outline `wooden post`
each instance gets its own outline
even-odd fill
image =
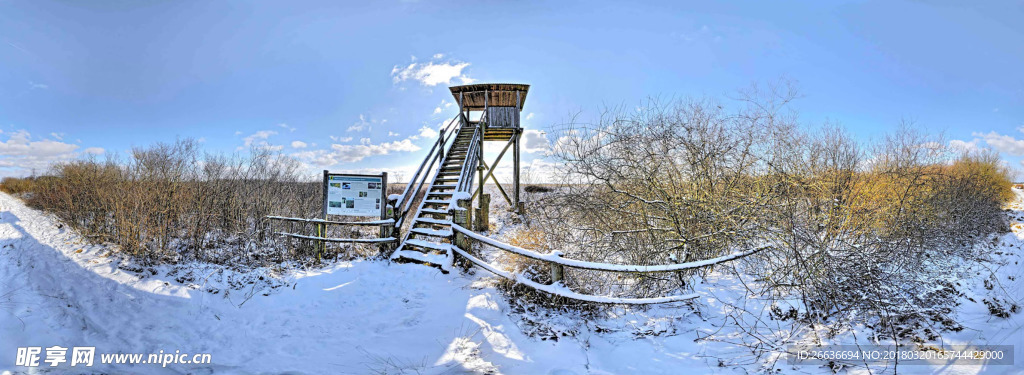
[[[328,192],[329,174],[328,170],[323,170],[323,176],[322,193],[323,197],[322,214],[322,219],[326,220],[328,217]],[[326,242],[320,239],[317,243],[317,261],[319,262],[322,256],[326,251]],[[326,237],[326,225],[322,223],[317,223],[317,237]]]
[[[449,213],[452,219],[453,223],[465,228],[469,228],[472,206],[472,200],[459,199],[456,203],[456,207],[449,208]],[[457,231],[453,230],[453,234],[452,243],[460,249],[469,253],[471,250],[471,242],[469,237]],[[467,269],[473,264],[467,260],[460,260],[455,252],[453,255],[457,258],[453,259],[453,264],[459,264],[463,269]]]
[[[522,108],[521,103],[521,92],[516,89],[516,94],[515,123],[516,131],[514,135],[515,139],[514,154],[514,200],[511,208],[519,215],[523,214],[523,205],[520,199],[521,184],[520,179],[520,143],[522,132],[522,125],[520,122],[520,113]]]
[[[564,277],[564,266],[558,263],[549,262],[550,268],[550,273],[553,284],[558,283],[562,281]],[[563,254],[561,251],[554,251],[553,254],[558,257],[561,258]]]
[[[484,206],[483,190],[485,183],[486,176],[484,174],[483,164],[484,158],[484,143],[486,128],[486,123],[482,117],[481,120],[478,124],[479,133],[478,152],[478,160],[481,162],[477,169],[479,174],[479,188],[481,192],[480,198],[478,202],[478,207],[483,208]],[[485,91],[484,110],[485,114],[488,108],[489,91]]]
[[[513,196],[512,203],[510,208],[517,214],[522,215],[522,206],[520,191],[521,190],[520,185],[520,141],[522,132],[521,129],[517,129],[516,133],[512,136],[516,139],[514,141],[513,160],[514,158]]]
[[[479,196],[479,202],[480,206],[478,207],[477,212],[475,226],[474,230],[479,232],[483,231],[487,231],[489,228],[489,217],[490,195],[481,193]]]
[[[388,199],[385,195],[386,208],[385,217],[393,220],[393,223],[382,226],[382,229],[387,228],[387,234],[386,236],[382,234],[382,238],[391,237],[398,239],[401,239],[400,228],[398,225],[399,216],[398,218],[397,199]],[[390,256],[391,252],[397,248],[399,242],[392,242],[387,244],[382,255],[386,258]]]

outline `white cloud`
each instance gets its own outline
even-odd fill
[[[29,132],[23,129],[12,132],[0,133],[8,136],[6,141],[0,142],[0,174],[13,176],[29,174],[33,169],[40,173],[53,163],[70,160],[78,156],[78,145],[48,139],[34,140]],[[84,150],[88,152],[95,152],[94,148]]]
[[[397,133],[391,131],[388,131],[388,136],[393,137],[394,137],[401,136],[399,135],[401,134]]]
[[[442,53],[433,56],[433,61],[425,63],[419,63],[415,62],[403,67],[398,65],[394,66],[391,73],[394,83],[398,83],[409,80],[419,81],[423,86],[435,86],[441,84],[450,85],[453,80],[457,79],[463,84],[468,84],[476,81],[462,72],[471,63],[447,61],[445,62],[439,61],[444,57]]]
[[[83,152],[94,155],[100,155],[105,153],[105,149],[100,147],[88,147],[90,148],[86,148]]]
[[[440,133],[438,131],[427,126],[422,126],[419,130],[418,137],[428,139],[436,139]]]
[[[421,148],[412,143],[410,139],[374,144],[367,138],[362,138],[360,144],[354,145],[332,144],[330,150],[314,150],[299,152],[290,155],[296,158],[317,167],[325,167],[335,165],[342,162],[347,163],[357,162],[371,156],[386,155],[398,152],[414,152],[420,150]]]
[[[702,25],[699,29],[686,32],[673,32],[672,36],[680,39],[686,42],[720,42],[723,36],[715,32],[707,25]]]
[[[438,54],[433,55],[433,59],[438,60],[442,59],[444,56],[444,54],[440,53],[436,53]]]
[[[36,83],[31,81],[29,82],[31,89],[48,89],[49,87],[48,85],[44,84]]]
[[[525,118],[525,120],[530,120],[534,117],[534,113],[530,112],[530,114],[529,112]]]
[[[55,139],[59,141],[62,141],[65,134],[64,133],[60,133],[52,132],[49,134]]]
[[[353,137],[344,137],[334,136],[332,135],[328,137],[333,141],[339,142],[341,143],[345,143],[349,142],[353,140]]]
[[[972,133],[973,136],[982,138],[989,146],[991,146],[997,150],[1014,156],[1024,156],[1024,140],[1020,140],[1008,135],[1002,135],[993,131],[987,134],[977,133]]]
[[[951,148],[960,152],[973,152],[979,150],[979,145],[977,144],[981,141],[979,139],[975,139],[969,142],[960,140],[950,140],[949,144]]]
[[[442,112],[442,108],[437,106],[433,112],[434,115],[440,114]]]
[[[308,147],[306,146],[308,145],[304,142],[296,140],[296,141],[291,142],[291,147],[296,149],[300,149]]]
[[[289,125],[285,123],[278,124],[278,126],[282,128],[291,131],[289,132],[293,132],[297,129],[293,126],[289,126]]]
[[[359,116],[359,121],[351,126],[347,128],[347,132],[352,132],[356,131],[357,132],[365,130],[371,130],[371,123],[366,120],[365,115],[361,114]]]
[[[261,130],[243,138],[244,145],[237,148],[237,150],[242,150],[254,147],[268,149],[274,151],[282,150],[283,146],[277,145],[279,146],[272,145],[267,141],[270,136],[278,134],[276,131],[270,130]]]
[[[538,130],[527,129],[523,132],[522,139],[522,150],[527,153],[544,152],[548,151],[550,148],[550,141],[546,138],[546,133]]]

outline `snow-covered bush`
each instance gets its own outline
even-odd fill
[[[1000,207],[1012,196],[1009,172],[991,152],[964,154],[946,147],[943,141],[917,133],[911,124],[904,125],[874,145],[855,141],[839,127],[831,124],[812,131],[798,125],[787,105],[796,95],[787,85],[766,91],[751,91],[740,96],[741,109],[730,111],[715,100],[678,100],[664,106],[656,101],[636,110],[606,114],[594,125],[571,124],[559,137],[553,152],[564,161],[564,185],[532,207],[532,227],[542,231],[547,247],[563,251],[567,258],[608,263],[653,265],[702,260],[767,244],[775,249],[735,263],[753,296],[802,301],[797,319],[812,324],[838,320],[862,320],[882,330],[926,318],[956,330],[956,324],[949,317],[948,279],[949,263],[975,261],[974,247],[985,235],[1007,228]],[[712,268],[669,274],[623,274],[603,272],[567,272],[566,284],[583,293],[637,297],[663,296],[688,290]]]

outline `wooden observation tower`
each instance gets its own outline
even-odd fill
[[[482,137],[477,137],[476,158],[480,163],[476,166],[479,185],[472,197],[477,200],[477,206],[483,209],[489,204],[489,198],[482,193],[483,187],[488,179],[492,181],[509,204],[510,208],[519,214],[523,213],[523,203],[520,198],[520,140],[523,130],[520,122],[522,110],[530,85],[516,84],[490,83],[449,87],[451,92],[459,106],[462,124],[474,127]],[[513,172],[511,197],[493,174],[498,164],[509,149],[512,148]],[[505,143],[496,159],[488,165],[483,158],[485,141],[493,141]]]

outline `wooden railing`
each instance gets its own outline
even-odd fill
[[[349,243],[372,244],[380,245],[382,252],[391,248],[399,240],[393,236],[395,220],[390,219],[370,221],[348,222],[327,220],[276,216],[265,216],[271,223],[271,232],[278,236],[314,242],[318,261],[323,256],[326,250],[326,243]],[[351,226],[380,226],[380,236],[373,238],[339,238],[326,236],[326,229],[328,225]],[[289,223],[289,231],[274,231],[273,221],[280,221]],[[307,225],[313,225],[312,231],[317,235],[299,234],[296,230],[296,224],[303,230],[308,230]]]
[[[651,298],[621,298],[580,294],[568,289],[564,284],[565,267],[599,271],[634,273],[648,273],[671,272],[701,268],[710,266],[746,257],[771,248],[770,246],[764,246],[741,252],[700,261],[665,265],[624,265],[582,261],[564,258],[562,252],[556,251],[545,254],[504,243],[477,233],[465,228],[469,220],[468,210],[470,200],[458,200],[457,205],[450,210],[452,222],[451,252],[496,275],[550,294],[572,299],[598,303],[621,304],[650,304],[683,301],[700,297],[697,293]],[[547,263],[553,283],[549,285],[538,283],[524,276],[502,270],[476,257],[470,253],[473,241],[485,244],[504,251]]]
[[[396,220],[395,226],[400,228],[404,223],[408,215],[411,211],[412,205],[424,184],[429,182],[428,178],[432,179],[429,172],[437,163],[439,171],[443,162],[443,158],[446,153],[445,147],[449,139],[456,134],[463,124],[461,122],[461,117],[457,115],[452,121],[454,125],[440,130],[438,139],[434,144],[404,189],[403,193],[395,199],[389,196],[386,202],[394,207],[394,217]]]

